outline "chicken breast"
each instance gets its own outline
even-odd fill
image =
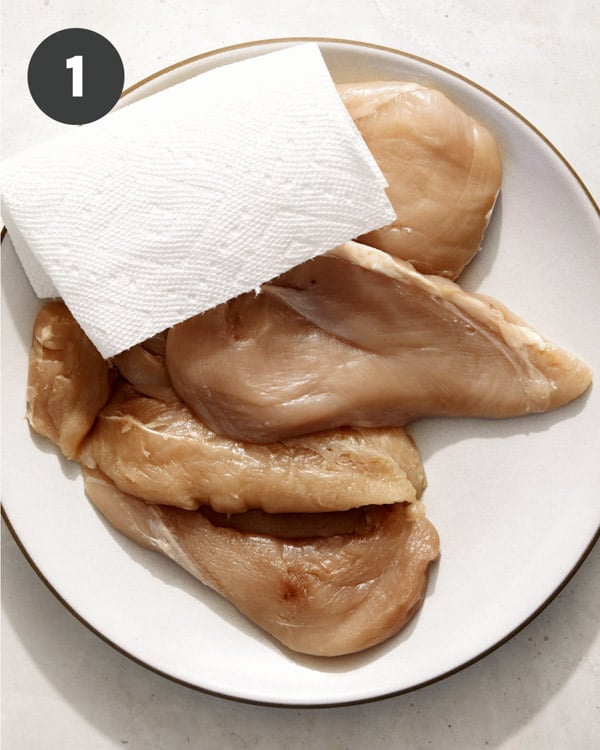
[[[426,484],[424,469],[413,441],[402,428],[370,429],[346,428],[322,432],[275,443],[259,445],[218,436],[193,415],[172,391],[169,400],[156,399],[139,393],[129,385],[120,383],[108,404],[99,413],[95,425],[80,454],[81,463],[91,468],[99,467],[122,491],[132,493],[146,501],[192,509],[208,504],[221,513],[239,513],[250,508],[260,508],[269,512],[315,512],[347,509],[366,504],[416,503]]]
[[[390,81],[338,84],[338,91],[389,184],[387,193],[398,217],[392,224],[363,236],[361,241],[412,263],[422,273],[440,275],[454,279],[478,251],[501,185],[502,173],[501,157],[495,139],[488,130],[454,104],[442,93],[419,84]]]
[[[166,362],[174,388],[195,414],[218,433],[253,441],[271,441],[348,424],[364,426],[400,425],[426,415],[506,417],[557,408],[580,395],[591,383],[591,371],[583,362],[549,342],[495,300],[466,292],[450,280],[420,274],[409,264],[358,243],[349,243],[302,265],[262,287],[261,294],[249,293],[176,326],[167,335]]]
[[[54,302],[44,306],[36,322],[30,365],[28,415],[33,428],[59,445],[65,454],[92,468],[99,466],[123,491],[134,493],[149,502],[160,502],[190,509],[210,503],[216,511],[237,514],[249,508],[261,508],[270,512],[295,512],[343,510],[365,504],[416,503],[427,485],[423,465],[413,441],[402,428],[380,429],[339,429],[268,445],[256,445],[217,436],[192,414],[173,391],[162,360],[164,338],[153,339],[113,359],[136,385],[118,382],[106,404],[115,376],[62,303]],[[137,392],[139,387],[158,397]]]
[[[51,301],[41,308],[34,323],[32,347],[30,351],[27,390],[27,418],[32,429],[58,445],[66,457],[72,459],[77,457],[82,443],[92,426],[98,412],[108,399],[111,387],[112,375],[109,367],[87,337],[62,301]]]
[[[166,343],[166,330],[113,357],[112,364],[116,367],[123,378],[133,385],[139,393],[168,401],[173,396],[171,384],[166,368],[164,359]]]
[[[99,472],[85,471],[85,487],[90,500],[115,528],[142,546],[162,552],[202,582],[218,592],[261,628],[292,650],[320,656],[333,656],[360,651],[383,641],[398,632],[419,608],[425,595],[429,564],[439,556],[439,539],[436,530],[427,519],[407,520],[401,505],[364,509],[361,513],[361,526],[358,530],[326,537],[284,538],[215,525],[199,512],[148,504],[119,490]]]

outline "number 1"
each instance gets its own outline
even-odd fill
[[[66,59],[66,68],[72,69],[72,97],[83,97],[83,59],[82,55],[77,55]]]

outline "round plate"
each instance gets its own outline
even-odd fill
[[[440,532],[443,557],[433,568],[425,604],[409,626],[389,642],[358,655],[328,660],[296,655],[282,648],[225,602],[167,559],[140,548],[110,529],[85,498],[78,466],[63,459],[49,442],[31,434],[24,418],[28,352],[33,320],[39,306],[6,238],[3,243],[2,355],[3,445],[3,506],[6,519],[32,564],[60,598],[89,627],[132,658],[177,681],[229,697],[281,705],[328,705],[367,700],[411,689],[452,673],[500,644],[539,611],[570,577],[594,542],[600,522],[599,393],[593,389],[574,403],[549,414],[499,421],[466,419],[424,420],[411,426],[430,480],[425,496],[428,514]],[[597,207],[571,168],[539,133],[503,102],[457,74],[401,52],[357,43],[318,39],[333,77],[338,81],[378,79],[416,80],[437,87],[496,133],[506,166],[503,187],[483,248],[460,280],[465,287],[497,297],[552,340],[579,355],[598,373],[600,369],[600,347],[596,321],[600,275],[600,226]],[[190,59],[148,78],[125,92],[119,107],[212,67],[268,52],[299,40],[274,40],[229,48]]]

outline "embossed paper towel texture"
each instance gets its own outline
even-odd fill
[[[317,45],[303,44],[210,71],[116,111],[96,123],[78,128],[6,161],[3,166],[3,215],[26,270],[40,297],[52,293],[52,283],[102,354],[107,358],[165,328],[254,287],[289,268],[358,235],[391,222],[395,214],[385,194],[385,180],[337,94]]]

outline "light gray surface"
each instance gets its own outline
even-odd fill
[[[2,747],[6,750],[27,750],[40,747],[87,748],[325,748],[594,748],[600,740],[600,639],[598,633],[600,554],[596,548],[565,591],[524,631],[484,660],[442,682],[407,695],[357,707],[312,710],[278,709],[250,706],[204,695],[152,674],[111,649],[71,616],[39,581],[4,528],[2,534]],[[395,2],[388,0],[325,1],[318,3],[245,2],[230,0],[208,5],[186,0],[174,2],[84,3],[62,0],[4,1],[2,9],[2,152],[3,158],[61,129],[38,111],[30,99],[25,84],[26,66],[35,46],[52,31],[71,26],[84,26],[102,32],[118,47],[124,59],[127,85],[174,61],[227,44],[271,37],[313,35],[357,39],[391,46],[437,61],[477,81],[520,111],[560,149],[596,197],[600,196],[600,103],[596,57],[600,39],[600,13],[597,2],[499,3],[492,7],[478,2]]]
[[[487,658],[444,681],[412,693],[365,705],[323,709],[282,709],[247,705],[206,695],[172,683],[121,656],[72,617],[45,587],[19,552],[7,531],[3,528],[3,750],[26,750],[43,747],[101,749],[112,747],[176,750],[195,747],[219,750],[249,748],[360,750],[364,748],[438,748],[462,750],[469,748],[594,748],[598,739],[598,680],[600,673],[597,614],[599,602],[600,549],[596,548],[566,590],[525,630]]]

